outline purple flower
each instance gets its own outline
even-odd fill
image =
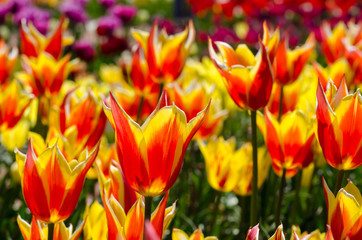
[[[87,21],[88,17],[88,16],[84,8],[81,3],[75,2],[68,0],[70,1],[64,1],[59,7],[60,12],[66,15],[70,20],[75,22],[84,23]]]
[[[99,0],[97,1],[105,7],[108,8],[112,6],[116,3],[116,0]]]
[[[80,39],[74,43],[72,47],[78,57],[85,61],[89,62],[93,60],[95,55],[95,51],[93,45],[86,39]]]
[[[111,15],[112,16],[105,16],[98,19],[98,22],[97,33],[102,36],[107,35],[112,35],[112,34],[114,30],[122,25],[122,21],[116,17]]]
[[[19,11],[14,14],[13,20],[16,24],[20,24],[22,20],[23,19],[24,19],[28,22],[32,22],[34,25],[38,30],[40,32],[44,34],[47,32],[48,28],[48,22],[51,17],[51,15],[47,10],[43,9],[33,6],[29,5],[29,6],[22,7]]]
[[[5,21],[4,20],[7,14],[8,14],[12,11],[13,5],[13,3],[11,2],[3,2],[5,3],[0,3],[0,21],[1,23]]]
[[[128,21],[132,20],[137,13],[137,8],[133,6],[130,6],[121,4],[117,4],[110,9],[110,12],[115,16],[119,18],[124,22],[128,22]]]
[[[230,43],[236,43],[240,41],[239,37],[236,35],[234,31],[228,28],[224,27],[218,27],[215,32],[211,37],[212,40],[215,41],[222,41]]]

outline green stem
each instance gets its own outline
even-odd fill
[[[218,191],[217,192],[215,199],[215,203],[213,211],[213,216],[211,225],[210,232],[213,232],[212,236],[213,234],[214,236],[215,230],[215,225],[218,212],[221,198],[222,192]]]
[[[302,173],[300,170],[296,176],[296,180],[295,197],[293,203],[292,211],[291,216],[292,225],[293,224],[297,224],[297,219],[299,208],[299,199],[301,184],[302,177]]]
[[[256,225],[258,221],[257,216],[257,201],[258,201],[257,197],[258,193],[258,170],[257,143],[257,136],[256,115],[256,111],[251,111],[251,116],[252,136],[253,156],[253,167],[252,188],[251,207],[250,222],[250,226],[254,226]]]
[[[283,106],[283,90],[284,86],[282,84],[280,91],[279,107],[278,118],[278,122],[280,122],[282,114]]]
[[[145,199],[145,208],[144,223],[144,227],[146,222],[147,221],[151,221],[152,204],[152,197],[148,196],[146,196]],[[144,239],[147,240],[145,233],[145,228],[144,231]]]
[[[140,119],[141,114],[144,102],[144,97],[142,94],[140,101],[137,113],[136,122],[138,123]]]
[[[239,196],[239,202],[241,213],[240,211],[239,228],[239,239],[246,238],[242,235],[246,234],[249,224],[247,222],[247,215],[248,198],[251,199],[247,196]]]
[[[335,197],[340,189],[341,189],[344,176],[344,172],[346,171],[342,170],[338,170],[337,180],[336,183],[334,191],[334,192]]]
[[[282,175],[280,187],[279,194],[278,203],[276,212],[276,216],[275,221],[277,227],[280,223],[280,219],[281,209],[284,193],[284,189],[286,184],[286,171],[287,170],[283,169],[283,173]]]
[[[48,226],[48,240],[53,240],[54,226],[56,225],[53,223],[49,223]]]
[[[159,94],[159,100],[163,92],[164,87],[164,83],[160,83]]]

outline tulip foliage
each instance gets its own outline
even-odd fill
[[[311,1],[244,1],[188,0],[184,1],[48,0],[20,1],[0,1],[0,239],[55,240],[177,240],[258,239],[281,240],[362,240],[362,198],[361,194],[362,136],[362,97],[359,89],[362,82],[362,7],[358,1],[319,0]]]

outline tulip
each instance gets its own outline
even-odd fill
[[[30,225],[18,215],[17,221],[24,240],[47,240],[48,226],[38,220],[33,216],[32,220]],[[68,228],[65,226],[64,222],[60,222],[55,224],[53,235],[53,240],[77,240],[80,236],[84,227],[85,221],[83,221],[81,225],[73,232],[73,228],[71,224]]]
[[[346,79],[347,85],[351,85],[351,84],[353,80],[353,75],[352,70],[349,65],[347,61],[342,58],[337,60],[332,64],[331,64],[325,68],[324,68],[319,64],[315,62],[314,61],[313,66],[317,74],[318,78],[322,85],[325,92],[329,81],[329,79],[333,79],[333,82],[336,87],[340,86],[341,83],[343,78],[346,77]]]
[[[179,229],[175,228],[172,231],[172,240],[216,240],[219,238],[211,236],[209,237],[205,237],[200,228],[195,231],[191,236],[189,236],[183,231]]]
[[[239,180],[233,190],[236,194],[243,196],[251,195],[252,191],[252,180],[253,176],[252,171],[253,167],[252,154],[252,144],[249,142],[247,142],[242,145],[240,149],[241,153],[239,160],[241,167],[239,173]],[[270,157],[266,148],[264,147],[259,147],[258,150],[258,189],[261,188],[268,175],[271,161]]]
[[[167,191],[174,183],[180,171],[185,153],[188,145],[197,130],[201,125],[207,114],[210,104],[194,118],[187,122],[184,112],[174,105],[168,105],[165,90],[155,110],[149,117],[142,126],[134,122],[118,103],[112,94],[110,107],[104,105],[104,109],[107,116],[116,133],[116,147],[119,160],[126,179],[132,188],[141,195],[151,197],[159,195]]]
[[[306,232],[301,233],[301,231],[299,227],[294,225],[292,227],[292,236],[291,240],[326,240],[328,239],[325,239],[326,234],[319,231],[319,229],[315,230],[309,234]]]
[[[89,207],[87,205],[85,213],[86,219],[83,232],[84,234],[84,239],[91,240],[103,240],[107,239],[108,234],[108,230],[106,213],[104,209],[101,204],[96,201]]]
[[[272,35],[271,32],[270,34],[267,24],[265,20],[263,23],[263,43],[268,49],[268,55],[271,63],[273,63],[274,59],[275,56],[277,52],[280,39],[279,26]]]
[[[222,137],[217,138],[219,139],[214,138],[208,141],[206,145],[203,141],[198,141],[199,147],[202,154],[205,160],[205,167],[209,184],[216,190],[219,191],[228,192],[234,189],[236,185],[240,180],[240,175],[239,175],[242,166],[241,161],[243,161],[242,156],[242,149],[235,150],[236,143],[234,138],[229,139],[225,141]]]
[[[150,115],[157,105],[158,97],[159,94],[154,92],[149,94],[141,95],[137,93],[136,89],[135,89],[128,86],[124,88],[116,88],[113,92],[115,98],[120,105],[131,118],[135,121],[143,121]],[[140,109],[141,104],[142,108]]]
[[[275,58],[273,63],[273,67],[275,75],[275,82],[283,86],[292,83],[297,80],[298,77],[302,71],[308,60],[313,50],[315,44],[314,41],[314,35],[310,35],[305,44],[302,46],[293,50],[290,50],[287,43],[288,42],[286,37],[283,38],[280,43],[276,52]]]
[[[4,40],[0,40],[0,85],[4,85],[8,83],[10,79],[9,78],[10,75],[15,65],[18,55],[18,48],[13,48],[10,52],[8,47],[5,43]]]
[[[257,110],[266,106],[269,100],[271,94],[273,81],[273,73],[272,69],[265,46],[260,41],[260,50],[256,57],[253,54],[246,45],[242,44],[239,45],[236,50],[233,50],[231,46],[223,42],[217,42],[215,43],[221,54],[222,59],[217,55],[212,45],[211,39],[209,42],[209,55],[221,75],[232,99],[241,109]]]
[[[109,177],[107,178],[100,168],[97,163],[97,169],[100,186],[102,195],[104,192],[109,200],[111,195],[117,200],[124,210],[126,215],[130,209],[134,204],[137,201],[138,197],[136,193],[130,186],[126,180],[123,172],[119,164],[114,160],[109,167]]]
[[[362,197],[360,191],[350,180],[345,187],[339,190],[336,196],[332,193],[328,186],[326,182],[323,177],[323,184],[325,197],[327,205],[328,213],[328,219],[327,223],[330,227],[331,232],[333,236],[334,240],[347,239],[353,240],[362,239]]]
[[[22,21],[20,32],[20,38],[21,42],[20,45],[21,53],[28,57],[38,57],[40,54],[45,52],[51,55],[53,58],[58,60],[61,56],[64,47],[71,44],[73,42],[73,38],[63,36],[65,30],[68,24],[68,23],[63,16],[59,22],[58,26],[54,33],[49,37],[43,35],[36,29],[32,23],[28,23],[28,26],[25,21]]]
[[[68,92],[59,108],[53,107],[50,113],[50,117],[53,121],[49,122],[49,126],[55,128],[60,133],[65,136],[74,136],[73,146],[80,146],[80,149],[87,146],[90,150],[96,145],[103,133],[105,128],[107,119],[103,111],[101,103],[102,96],[97,96],[90,88],[87,92],[74,90]]]
[[[71,214],[75,208],[79,198],[85,179],[86,173],[92,165],[97,155],[99,148],[99,144],[91,154],[86,150],[81,153],[78,159],[65,159],[62,153],[56,144],[41,152],[34,151],[33,144],[30,139],[28,150],[26,156],[16,149],[16,158],[19,170],[25,202],[32,213],[38,220],[48,223],[56,223],[67,219]]]
[[[205,85],[201,84],[196,84],[196,82],[191,82],[184,91],[177,83],[173,83],[169,85],[171,90],[170,95],[171,100],[185,112],[187,120],[196,117],[197,113],[203,110],[204,107],[207,106],[208,102],[211,98],[211,95],[215,88],[212,87],[208,89]],[[226,117],[228,113],[226,110],[220,110],[219,102],[213,101],[210,107],[209,113],[204,122],[196,133],[194,137],[196,139],[205,139],[212,135],[215,135],[220,129],[222,127],[223,121]]]
[[[327,163],[339,170],[351,170],[359,167],[362,163],[360,160],[362,155],[361,141],[362,139],[362,126],[358,123],[362,113],[362,103],[360,93],[358,91],[353,94],[348,94],[348,90],[344,79],[343,78],[338,89],[334,86],[333,82],[329,82],[326,92],[323,91],[322,85],[319,81],[317,92],[317,105],[316,109],[317,127],[318,139]]]
[[[342,22],[340,22],[334,27],[333,32],[329,23],[323,23],[321,27],[321,35],[322,39],[321,44],[321,49],[324,54],[326,59],[329,64],[334,62],[338,59],[343,56],[344,50],[343,43],[343,39],[346,35],[347,30],[345,24]]]
[[[53,57],[47,53],[42,52],[36,57],[31,57],[23,56],[22,61],[23,66],[25,73],[24,75],[20,75],[21,80],[23,80],[24,84],[28,86],[32,89],[33,94],[37,96],[42,95],[49,97],[58,93],[63,83],[67,77],[69,73],[74,67],[77,61],[77,60],[70,61],[70,55],[66,55],[66,56],[58,60]]]
[[[281,114],[283,115],[290,111],[294,110],[297,104],[301,94],[301,88],[300,90],[301,85],[302,85],[300,81],[297,81],[293,83],[282,87],[280,84],[274,84],[270,100],[267,106],[269,111],[275,116],[277,117],[279,113],[280,100],[280,96],[282,90],[283,91],[282,106]]]
[[[17,81],[12,81],[6,86],[5,86],[0,95],[0,132],[10,129],[14,128],[19,121],[23,115],[25,110],[26,110],[34,96],[31,94],[26,93],[21,91],[21,87]]]
[[[246,240],[259,240],[259,224],[258,224],[252,228],[249,228],[246,238]]]
[[[285,114],[279,123],[274,116],[273,116],[266,107],[265,112],[265,120],[263,120],[260,113],[258,117],[258,125],[264,137],[266,145],[272,159],[272,165],[274,170],[277,175],[281,176],[284,169],[285,170],[287,178],[293,177],[297,172],[300,169],[308,166],[313,160],[312,144],[314,139],[314,134],[312,124],[307,118],[307,116],[302,112],[297,110]]]
[[[258,224],[252,228],[249,229],[247,235],[246,240],[258,240],[259,238],[259,224]],[[283,231],[283,226],[284,225],[280,224],[274,234],[267,240],[285,240],[285,237]]]
[[[119,237],[122,239],[131,239],[140,240],[143,238],[144,220],[145,209],[143,197],[139,197],[127,214],[124,211],[124,210],[118,201],[117,201],[112,194],[108,199],[105,192],[103,195],[103,201],[106,213],[108,225],[108,239],[118,239]],[[168,191],[156,209],[153,213],[151,219],[151,223],[160,237],[162,237],[165,230],[173,218],[175,214],[176,205],[175,203],[170,207],[166,209],[166,207],[168,196]]]
[[[132,29],[131,31],[134,38],[142,48],[149,68],[150,74],[153,80],[158,83],[168,83],[177,79],[181,72],[189,54],[190,48],[194,40],[195,34],[194,26],[192,21],[189,21],[189,26],[182,32],[176,35],[167,35],[166,31],[159,32],[157,22],[154,23],[150,32],[150,33]]]
[[[268,239],[271,240],[285,240],[285,237],[283,231],[283,226],[284,225],[280,224],[277,229],[273,236]]]

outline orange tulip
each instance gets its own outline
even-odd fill
[[[276,82],[282,85],[286,85],[292,83],[297,80],[298,77],[302,71],[308,60],[313,50],[315,44],[314,41],[314,35],[310,35],[305,44],[302,46],[291,51],[288,46],[288,41],[287,37],[282,38],[277,50],[273,64],[273,66],[275,77],[275,82]]]
[[[120,203],[115,199],[113,195],[108,198],[104,192],[103,197],[103,201],[106,213],[108,225],[108,239],[111,240],[116,239],[139,240],[143,240],[144,220],[144,199],[141,195],[126,215]],[[164,231],[168,226],[175,214],[176,205],[175,203],[170,207],[166,209],[166,207],[168,196],[168,192],[167,192],[156,209],[152,214],[151,219],[151,223],[155,229],[158,235],[162,238]]]
[[[173,102],[184,111],[188,120],[189,120],[197,116],[198,113],[203,110],[210,100],[213,89],[207,90],[206,87],[201,84],[196,84],[196,82],[191,82],[185,90],[180,88],[179,84],[175,83],[169,85],[171,90],[170,95],[171,101]],[[205,139],[212,135],[216,135],[218,131],[222,127],[223,121],[226,117],[228,113],[226,110],[221,111],[218,108],[217,101],[213,101],[210,107],[209,113],[205,120],[199,129],[196,133],[194,139]]]
[[[8,83],[10,79],[9,78],[10,74],[14,67],[18,56],[18,49],[14,48],[9,52],[9,47],[5,44],[4,40],[0,40],[0,85],[3,85]]]
[[[283,87],[282,111],[282,115],[283,115],[290,111],[293,111],[297,105],[300,93],[300,86],[301,85],[296,82],[294,83]],[[278,116],[279,112],[280,97],[280,93],[282,86],[279,84],[274,84],[273,87],[272,94],[269,102],[267,106],[269,111],[275,116]]]
[[[69,54],[62,58],[57,60],[52,56],[47,53],[42,52],[36,58],[32,57],[23,56],[22,60],[23,68],[25,72],[25,75],[20,76],[21,80],[32,89],[33,94],[37,96],[42,95],[49,97],[58,93],[63,83],[67,77],[69,73],[75,65],[77,60],[70,61],[70,56]]]
[[[362,125],[358,123],[362,116],[362,102],[359,90],[353,94],[348,94],[348,90],[344,79],[343,78],[338,90],[337,90],[332,81],[328,83],[326,92],[324,92],[320,81],[317,90],[317,105],[316,109],[317,127],[318,139],[326,161],[333,167],[339,170],[350,170],[359,167],[362,163],[361,159],[362,155]]]
[[[32,221],[30,225],[19,216],[18,215],[17,221],[24,240],[47,240],[48,233],[48,228],[47,224],[42,223],[33,216]],[[63,222],[56,223],[54,227],[53,240],[77,240],[80,236],[84,227],[85,221],[83,221],[81,225],[76,229],[73,234],[73,229],[72,224],[67,228]]]
[[[118,103],[111,93],[110,108],[104,105],[104,109],[107,116],[116,133],[116,144],[118,156],[122,169],[129,184],[134,190],[144,196],[156,196],[165,192],[173,185],[176,180],[181,168],[186,150],[189,143],[199,127],[200,127],[207,114],[210,104],[194,118],[188,122],[184,112],[175,105],[168,105],[167,100],[166,91],[164,91],[156,108],[142,126],[133,121]]]
[[[0,95],[0,132],[12,128],[18,123],[22,116],[24,112],[27,108],[34,97],[32,94],[28,94],[21,91],[21,86],[15,81],[13,81],[8,84],[10,85],[5,86]]]
[[[135,121],[137,120],[138,109],[141,103],[142,99],[142,95],[137,93],[137,91],[133,88],[130,87],[126,88],[118,88],[113,91],[113,95],[117,101],[120,105],[131,118]],[[150,115],[157,105],[158,97],[160,92],[154,93],[155,92],[143,95],[143,101],[142,108],[140,114],[139,120],[141,121],[145,119]]]
[[[209,54],[216,67],[223,78],[227,89],[231,97],[240,108],[245,109],[257,110],[266,106],[269,100],[271,94],[273,82],[273,73],[266,48],[259,40],[260,48],[259,52],[256,57],[255,57],[249,48],[244,44],[239,45],[236,50],[233,50],[231,46],[223,42],[215,42],[221,54],[221,59],[216,53],[213,47],[211,40],[209,40]]]
[[[265,121],[259,114],[258,119],[258,125],[264,137],[266,145],[272,159],[272,166],[277,175],[281,176],[284,168],[286,171],[286,177],[292,177],[296,174],[298,170],[307,166],[313,161],[313,156],[312,145],[314,138],[312,123],[308,121],[307,116],[303,114],[303,112],[295,110],[284,115],[279,123],[275,117],[271,114],[267,108],[265,108]]]
[[[136,193],[130,186],[126,180],[123,172],[119,164],[114,160],[109,167],[109,171],[110,175],[107,177],[97,163],[97,169],[100,186],[102,195],[104,192],[107,196],[108,200],[111,195],[118,201],[124,210],[127,215],[129,210],[134,204],[138,198]]]
[[[350,180],[344,188],[340,189],[336,196],[332,193],[328,186],[326,182],[323,177],[323,183],[325,198],[327,203],[328,215],[328,221],[327,221],[334,239],[335,240],[342,240],[346,239],[355,240],[362,239],[362,201],[362,197],[360,191]]]
[[[268,49],[268,55],[271,63],[273,63],[275,56],[277,52],[280,39],[279,26],[273,34],[270,33],[267,25],[266,21],[264,21],[263,26],[263,43]]]
[[[133,87],[138,95],[141,95],[147,98],[149,94],[155,94],[158,98],[159,92],[159,90],[160,86],[152,80],[152,77],[150,73],[149,74],[149,69],[146,61],[144,58],[141,47],[137,47],[137,48],[133,53],[132,63],[131,64],[130,77],[133,84]]]
[[[73,132],[72,134],[75,139],[74,144],[84,147],[91,149],[96,145],[103,133],[105,128],[107,119],[103,111],[101,103],[101,97],[97,97],[93,91],[89,89],[88,91],[76,91],[75,89],[67,93],[60,107],[53,107],[50,117],[53,120],[49,122],[49,125],[55,127],[62,135],[66,136]]]
[[[193,23],[190,19],[189,25],[184,31],[176,35],[167,36],[166,30],[159,32],[157,22],[154,23],[150,32],[149,33],[138,30],[132,29],[132,34],[133,36],[142,48],[148,65],[149,71],[153,81],[160,83],[167,83],[176,80],[182,70],[189,53],[191,45],[194,42],[195,32]]]
[[[32,213],[39,221],[50,223],[56,223],[67,219],[71,214],[75,208],[79,198],[85,179],[86,173],[92,165],[97,155],[99,148],[99,144],[89,156],[87,149],[80,154],[78,159],[66,160],[56,144],[39,153],[35,152],[32,143],[30,139],[27,156],[16,150],[16,158],[19,170],[25,202]]]
[[[62,53],[64,47],[71,44],[73,41],[73,39],[68,37],[64,37],[64,31],[68,25],[68,21],[66,21],[64,17],[62,17],[57,28],[50,38],[43,35],[36,29],[32,23],[26,24],[26,21],[22,21],[20,29],[20,45],[21,53],[29,57],[38,57],[41,53],[45,52],[51,55],[53,58],[58,59],[61,57]]]
[[[341,57],[342,57],[344,52],[343,39],[346,35],[347,30],[345,25],[342,21],[336,25],[332,31],[330,24],[325,22],[326,23],[323,23],[320,29],[321,29],[321,34],[322,40],[321,45],[321,49],[326,59],[329,64],[334,62]]]

